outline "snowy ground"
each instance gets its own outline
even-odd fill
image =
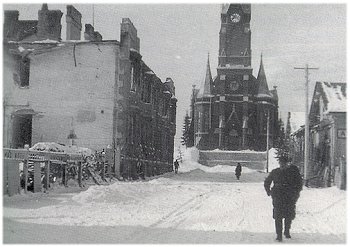
[[[4,198],[3,218],[4,216],[3,237],[4,243],[160,243],[216,244],[254,243],[275,243],[274,224],[272,218],[272,209],[271,198],[266,195],[262,183],[267,174],[244,167],[241,180],[237,181],[234,175],[234,167],[220,166],[209,168],[192,161],[189,149],[185,156],[185,161],[180,164],[179,174],[170,173],[146,181],[118,182],[108,186],[92,186],[84,191],[74,188],[53,191],[48,194],[30,194]],[[283,241],[287,243],[346,243],[346,199],[345,192],[333,187],[324,189],[314,189],[304,188],[297,205],[297,216],[292,226],[292,239]],[[271,160],[270,167],[277,162]]]

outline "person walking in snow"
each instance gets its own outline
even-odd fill
[[[292,221],[295,217],[296,213],[296,203],[299,197],[300,193],[302,189],[302,178],[297,167],[294,165],[288,165],[289,157],[279,157],[280,168],[272,170],[264,182],[264,187],[268,196],[272,195],[273,213],[273,217],[275,221],[275,227],[277,236],[276,240],[280,242],[282,241],[282,237],[283,219],[284,217],[284,234],[286,238],[291,238],[290,231]],[[271,189],[270,187],[273,181],[273,186]]]
[[[240,163],[238,163],[235,170],[235,174],[238,181],[239,180],[241,175],[242,169],[242,167]]]
[[[179,164],[177,158],[174,163],[175,174],[179,173],[178,172],[178,170]]]

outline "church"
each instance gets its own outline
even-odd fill
[[[260,66],[257,78],[253,74],[253,69],[251,65],[251,31],[250,27],[251,13],[251,4],[223,4],[221,12],[221,24],[219,36],[219,48],[217,72],[217,76],[213,78],[210,71],[209,56],[208,59],[205,79],[199,89],[193,88],[191,107],[195,146],[200,150],[212,150],[216,149],[225,150],[250,150],[261,151],[266,150],[267,144],[271,147],[277,138],[278,120],[278,97],[276,88],[269,90],[261,54]]]

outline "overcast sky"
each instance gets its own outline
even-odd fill
[[[318,71],[311,71],[310,78],[310,96],[314,90],[315,81],[345,82],[346,78],[346,4],[252,4],[251,28],[252,34],[252,57],[253,75],[257,75],[259,67],[260,53],[263,52],[264,66],[270,90],[276,85],[278,90],[280,111],[284,116],[287,111],[304,111],[304,71],[294,70],[295,66],[303,68],[307,62],[311,67],[319,67]],[[175,83],[178,101],[177,120],[177,140],[183,134],[181,130],[185,113],[189,108],[192,84],[200,85],[204,79],[208,51],[210,55],[210,59],[212,74],[216,75],[219,40],[220,18],[221,6],[216,3],[203,5],[195,4],[180,4],[162,5],[158,4],[108,5],[95,4],[95,30],[100,32],[104,39],[120,40],[120,24],[123,17],[129,17],[136,27],[140,38],[141,53],[146,64],[164,81],[167,77],[171,77]],[[5,4],[4,9],[16,9],[20,11],[20,19],[36,19],[40,4],[22,5]],[[83,14],[82,24],[92,23],[92,4],[75,4],[74,6]],[[49,4],[49,9],[60,9],[64,14],[62,18],[62,39],[65,40],[65,18],[66,10],[65,5]]]

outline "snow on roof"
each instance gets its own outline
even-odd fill
[[[130,48],[131,53],[132,52],[139,53],[136,49],[132,48]]]
[[[301,126],[305,125],[305,112],[291,112],[290,123],[291,129],[291,133],[293,133],[298,130]]]
[[[42,151],[59,152],[65,152],[66,150],[66,146],[57,143],[51,142],[41,142],[37,143],[30,148],[29,149],[29,150]]]
[[[258,154],[262,153],[265,153],[265,151],[257,151],[248,149],[244,150],[226,150],[214,149],[216,150],[201,151],[204,152],[214,152],[219,153],[217,152],[224,153],[260,153]]]
[[[92,154],[92,150],[88,148],[73,146],[67,146],[53,142],[39,142],[32,146],[29,150],[37,151],[56,152],[74,154],[82,154],[88,156],[89,156]]]
[[[258,98],[267,98],[265,97],[270,98],[273,96],[270,94],[269,94],[260,93],[255,96]]]
[[[35,41],[31,43],[59,43],[59,41],[47,39],[45,40]]]
[[[336,83],[320,82],[321,86],[326,96],[326,98],[328,102],[327,107],[327,112],[346,112],[346,97],[342,90],[342,86],[343,86],[347,85],[344,83]]]

